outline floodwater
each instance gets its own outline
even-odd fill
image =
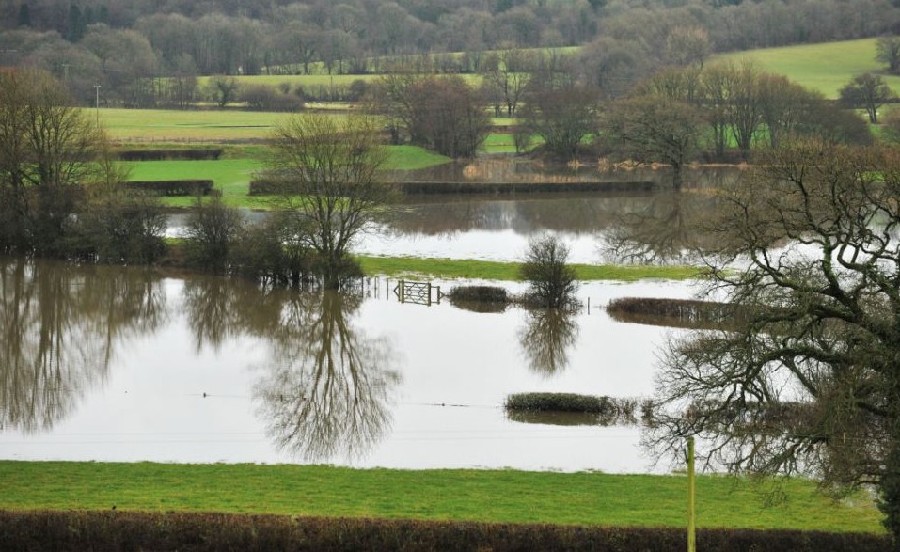
[[[577,293],[584,307],[567,316],[512,307],[498,313],[481,313],[452,306],[446,299],[429,305],[401,302],[393,292],[396,280],[371,279],[355,295],[262,291],[249,282],[212,277],[164,277],[137,269],[0,259],[0,459],[191,462],[312,463],[409,468],[476,467],[623,472],[668,471],[668,464],[653,465],[640,446],[640,424],[588,425],[572,420],[509,419],[502,406],[507,395],[523,392],[573,392],[636,400],[652,394],[657,350],[678,329],[613,322],[603,308],[610,299],[627,296],[690,298],[692,284],[658,281],[629,284],[606,282],[584,284]],[[715,172],[712,178],[698,172],[682,193],[496,197],[419,197],[408,199],[394,216],[380,223],[356,247],[364,254],[503,260],[521,260],[530,239],[547,232],[560,236],[571,249],[571,262],[600,262],[612,243],[638,244],[636,250],[617,250],[660,260],[679,259],[684,250],[704,242],[694,224],[712,209],[707,187],[732,173]],[[180,233],[184,218],[172,216],[168,232]],[[444,291],[471,282],[433,282]],[[511,291],[522,291],[519,284],[502,284]]]
[[[598,174],[596,170],[578,172],[578,178],[609,180],[650,180],[660,184],[657,192],[644,191],[582,194],[522,194],[515,196],[468,195],[452,196],[409,196],[384,220],[371,226],[355,246],[355,252],[370,255],[509,261],[522,260],[530,240],[548,233],[558,237],[570,248],[569,262],[592,263],[611,261],[607,254],[610,244],[624,234],[659,250],[654,257],[677,258],[677,252],[705,238],[696,231],[696,221],[708,215],[713,199],[709,191],[727,180],[737,178],[742,172],[733,168],[719,167],[686,171],[684,191],[679,193],[666,192],[668,175],[664,171],[647,169]],[[504,180],[526,180],[535,175],[533,167],[519,168],[517,164],[485,162],[478,166],[477,175]],[[462,179],[466,167],[447,165],[421,172],[419,179]],[[184,213],[169,216],[169,236],[180,236],[188,218]],[[247,213],[248,218],[257,220],[266,214]]]
[[[639,425],[600,426],[525,423],[508,419],[502,406],[507,394],[534,391],[576,392],[625,398],[646,396],[652,393],[655,349],[671,331],[662,327],[614,323],[601,307],[612,297],[642,295],[689,296],[689,285],[679,283],[589,284],[578,291],[585,308],[562,318],[512,307],[501,313],[479,313],[451,306],[446,299],[432,305],[401,303],[393,292],[397,281],[373,278],[358,294],[345,295],[262,290],[247,282],[210,277],[162,278],[142,270],[3,259],[0,263],[0,330],[3,336],[0,363],[0,459],[194,462],[315,463],[412,468],[479,467],[626,472],[666,471],[668,466],[651,467],[639,447]],[[454,283],[436,282],[446,292]]]

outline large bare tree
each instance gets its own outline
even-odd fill
[[[291,117],[277,127],[273,133],[271,153],[267,162],[266,177],[281,182],[285,192],[280,207],[284,209],[297,240],[315,253],[315,271],[327,288],[338,288],[345,278],[358,273],[358,268],[349,256],[351,244],[388,202],[393,189],[378,178],[378,170],[384,162],[386,153],[372,119],[362,117],[341,118],[320,114],[303,114]]]
[[[802,473],[820,477],[827,484],[857,485],[871,483],[879,486],[887,523],[896,536],[900,531],[900,240],[900,212],[896,198],[900,192],[900,157],[893,151],[851,149],[822,142],[807,142],[763,153],[749,180],[722,190],[722,214],[712,217],[717,247],[708,257],[714,291],[725,296],[740,315],[726,329],[693,332],[673,342],[663,360],[658,392],[664,413],[650,441],[677,449],[683,435],[700,435],[701,455],[710,462],[739,472]]]
[[[94,160],[104,143],[102,132],[89,114],[73,106],[69,97],[60,84],[47,73],[25,69],[0,72],[0,215],[0,250],[24,253],[34,252],[53,255],[62,253],[62,237],[75,207],[78,185],[94,178],[93,172],[99,168]]]

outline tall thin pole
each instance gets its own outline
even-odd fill
[[[101,85],[99,84],[94,85],[96,92],[96,102],[95,106],[96,116],[97,125],[99,126],[100,123],[99,118],[99,91],[101,87]]]
[[[687,467],[688,489],[688,514],[687,537],[687,552],[696,552],[695,517],[695,461],[694,436],[687,436]]]

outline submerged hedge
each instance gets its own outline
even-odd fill
[[[544,550],[601,550],[611,552],[643,550],[661,552],[685,550],[686,530],[669,528],[625,528],[498,524],[469,522],[300,517],[265,515],[177,513],[85,512],[0,512],[0,541],[5,549],[25,551],[48,550],[179,550],[183,551],[240,550],[350,551],[354,550],[447,551],[478,550],[507,551]],[[697,550],[738,552],[764,550],[771,552],[791,551],[872,552],[890,549],[889,536],[864,533],[833,533],[791,530],[702,529],[697,532]]]

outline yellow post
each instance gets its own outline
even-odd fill
[[[695,517],[695,465],[694,436],[687,436],[687,466],[688,488],[688,514],[687,537],[687,552],[696,552]]]

